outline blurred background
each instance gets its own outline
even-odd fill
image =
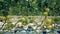
[[[59,4],[60,0],[56,1],[58,0],[0,0],[0,16],[9,15],[16,15],[21,16],[19,15],[28,16],[41,16],[42,15],[43,17],[43,13],[47,11],[49,14],[48,15],[48,16],[52,16],[57,15],[55,16],[60,16],[60,2]],[[48,12],[48,11],[49,11],[50,12]],[[5,13],[6,13],[6,14],[5,15]]]

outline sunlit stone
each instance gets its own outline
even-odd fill
[[[46,29],[46,32],[50,32],[51,30]]]
[[[26,26],[22,27],[26,30],[28,29],[28,26]]]

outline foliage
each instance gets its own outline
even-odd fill
[[[49,15],[50,16],[56,15],[59,16],[60,14],[60,7],[59,9],[60,5],[60,2],[59,4],[60,0],[56,1],[58,0],[27,0],[29,1],[25,0],[3,0],[1,1],[0,2],[0,15],[4,15],[4,16],[9,15],[18,15],[31,16],[36,16],[41,15],[41,13],[45,12],[44,7],[46,6],[50,9],[46,9],[46,10],[50,10]],[[5,13],[6,13],[7,14],[5,14]]]

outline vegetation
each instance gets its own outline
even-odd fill
[[[2,16],[11,15],[18,15],[31,16],[38,16],[42,15],[43,12],[48,12],[49,13],[48,16],[52,16],[56,15],[59,16],[60,14],[60,7],[59,9],[60,5],[60,2],[59,4],[60,0],[56,1],[58,0],[0,0],[0,16],[4,15]],[[48,8],[45,8],[46,7]]]

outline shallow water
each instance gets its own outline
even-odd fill
[[[32,33],[34,31],[27,32],[24,30],[19,32],[18,30],[16,33],[12,32],[8,32],[0,31],[0,34],[32,34]],[[58,31],[56,30],[59,30],[60,32],[60,29],[56,29],[54,32],[49,32],[45,34],[60,34],[56,32]],[[35,32],[33,34],[37,34],[39,33]],[[38,34],[43,34],[43,32],[41,32]]]
[[[14,33],[10,32],[1,32],[0,34],[32,34],[32,32],[27,32],[29,33],[25,32],[18,32]],[[55,33],[49,32],[51,33],[46,33],[49,34],[58,34],[56,31]],[[35,32],[34,32],[34,34],[39,34]],[[41,31],[40,34],[43,34]]]

